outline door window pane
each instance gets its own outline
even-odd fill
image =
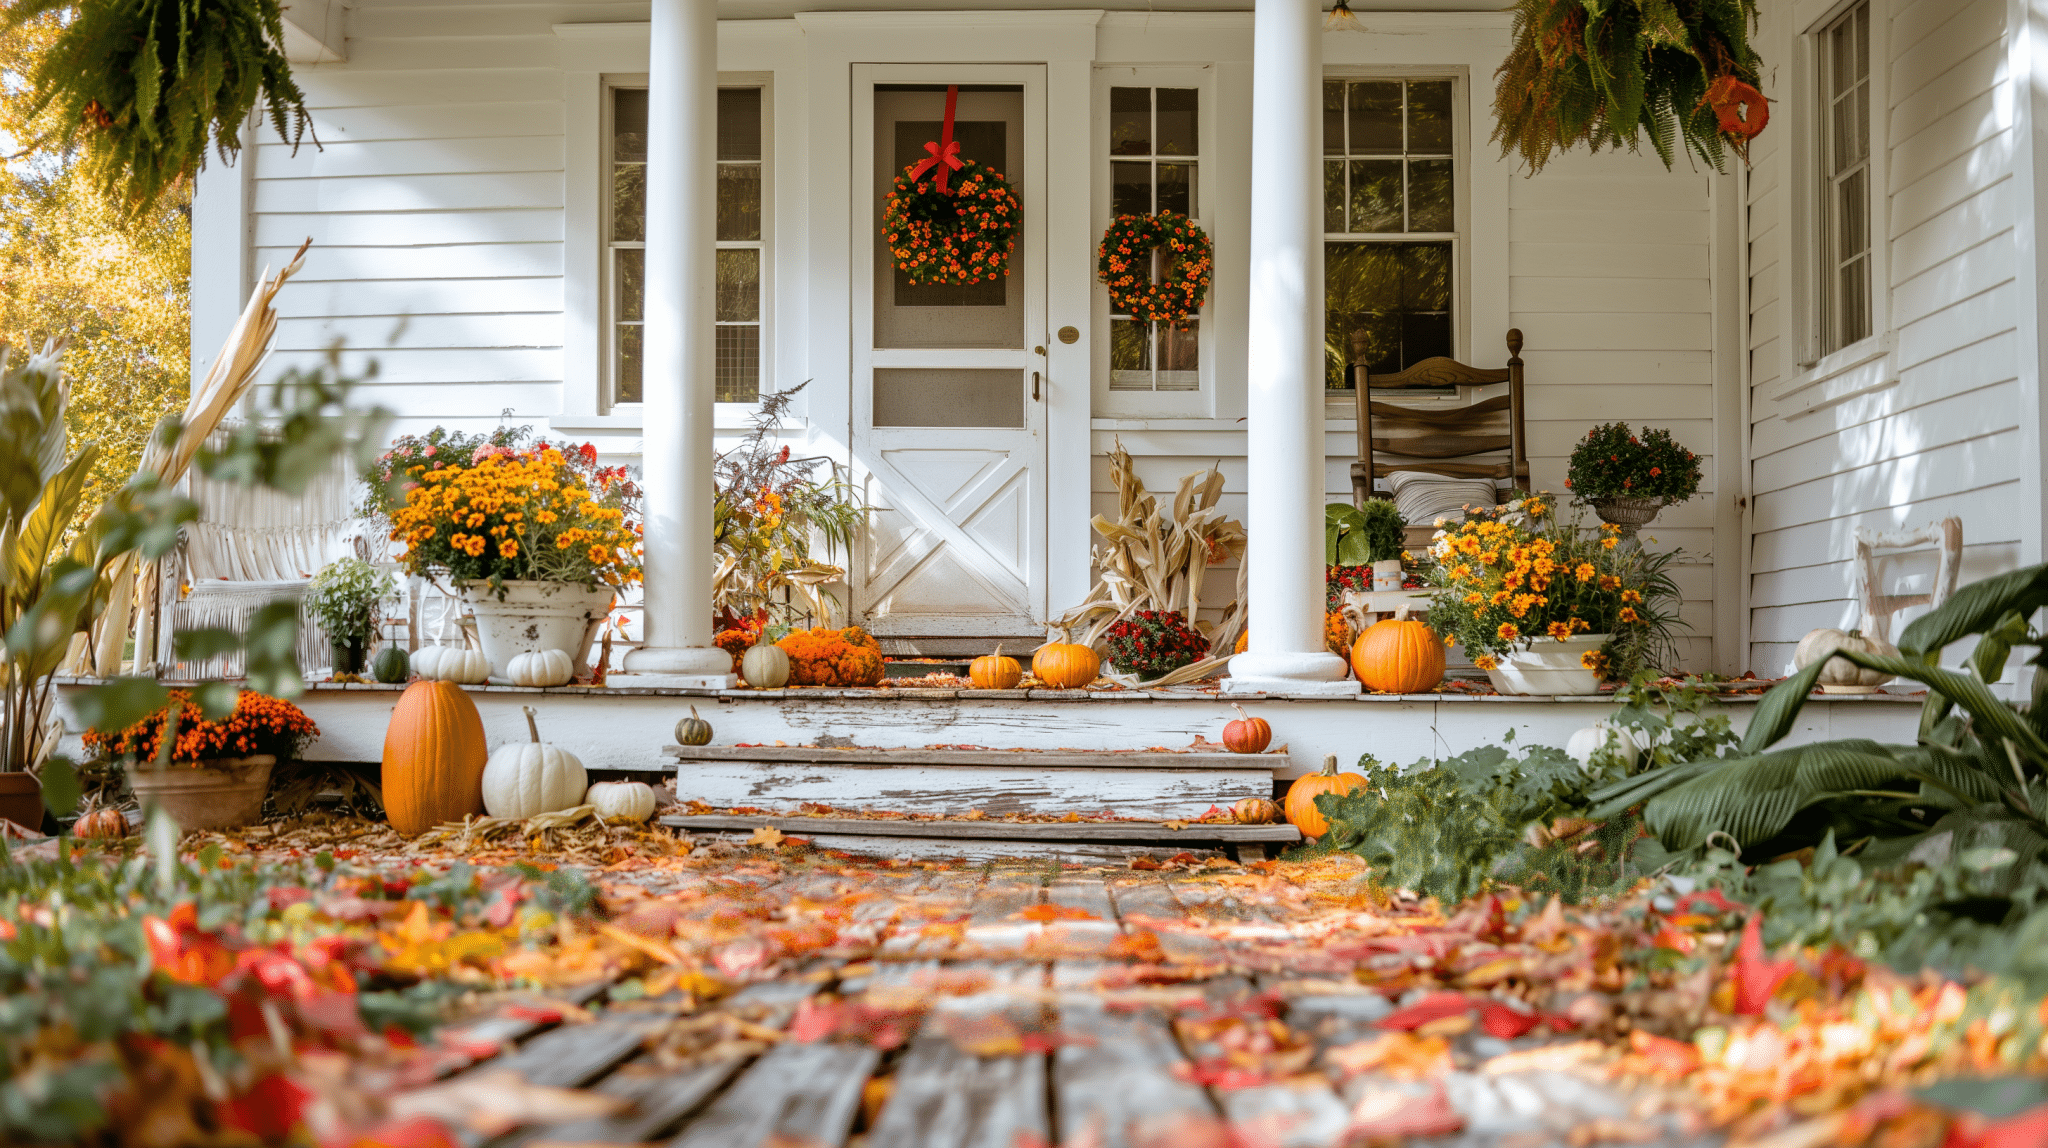
[[[1143,215],[1152,213],[1152,164],[1119,162],[1111,164],[1112,184],[1112,215],[1134,214]]]
[[[1183,88],[1111,87],[1110,216],[1170,211],[1194,217],[1199,215],[1199,89]],[[1193,320],[1183,331],[1120,313],[1111,314],[1109,336],[1109,383],[1111,390],[1199,390],[1199,337]],[[1165,270],[1160,252],[1153,252],[1148,273],[1155,279]]]
[[[1195,165],[1160,163],[1155,168],[1157,211],[1172,211],[1191,216],[1195,214]]]
[[[1148,155],[1152,153],[1151,88],[1116,87],[1111,89],[1111,142],[1110,151],[1112,155]]]
[[[1198,154],[1198,89],[1159,88],[1154,90],[1156,102],[1155,152],[1161,155],[1192,156]]]

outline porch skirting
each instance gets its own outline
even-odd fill
[[[1613,711],[1612,697],[1516,697],[1458,694],[1364,695],[1347,698],[1231,695],[1183,691],[872,689],[717,690],[563,687],[544,690],[505,686],[469,686],[491,746],[528,739],[522,705],[541,708],[548,741],[572,748],[590,770],[670,774],[675,764],[661,755],[689,704],[713,725],[715,745],[766,744],[884,747],[964,746],[1089,750],[1187,747],[1197,735],[1217,741],[1235,703],[1270,722],[1287,755],[1257,758],[1282,779],[1314,771],[1328,753],[1349,767],[1364,752],[1395,766],[1499,743],[1513,729],[1514,743],[1563,746],[1572,733]],[[374,762],[380,759],[386,726],[401,686],[322,683],[296,700],[322,730],[306,759]],[[1854,736],[1907,745],[1914,741],[1921,707],[1918,695],[1812,697],[1788,744]],[[1757,695],[1728,697],[1720,708],[1741,731],[1751,718]],[[69,729],[81,728],[68,697],[90,682],[67,678],[61,686]],[[76,733],[69,735],[62,751],[78,756]]]

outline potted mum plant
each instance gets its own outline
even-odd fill
[[[1551,497],[1539,493],[1483,513],[1439,534],[1430,551],[1429,581],[1434,590],[1426,623],[1436,632],[1461,645],[1503,694],[1593,694],[1604,680],[1628,677],[1668,654],[1678,594],[1666,570],[1676,552],[1650,553],[1620,546],[1619,530],[1610,524],[1589,532],[1555,519]]]
[[[569,448],[543,443],[521,449],[484,445],[467,460],[444,464],[417,462],[406,468],[405,501],[391,512],[392,538],[406,545],[403,561],[409,572],[430,577],[445,571],[477,619],[480,642],[496,676],[504,677],[514,655],[553,648],[570,652],[577,676],[587,675],[589,650],[618,592],[640,580],[639,492],[623,467],[600,467],[592,444]]]
[[[204,720],[189,691],[170,690],[168,704],[112,735],[89,730],[82,737],[87,749],[103,759],[122,762],[130,787],[145,807],[160,806],[184,829],[224,828],[251,823],[259,817],[274,766],[299,756],[320,731],[299,707],[281,699],[246,689],[239,691],[234,711],[219,720]]]
[[[1139,610],[1110,626],[1104,635],[1109,659],[1115,669],[1145,682],[1159,678],[1209,656],[1210,640],[1191,627],[1179,611]]]
[[[1570,458],[1567,486],[1577,498],[1591,506],[1602,521],[1618,527],[1623,538],[1632,541],[1637,531],[1650,522],[1664,507],[1691,499],[1698,491],[1702,472],[1696,455],[1676,442],[1665,428],[1645,428],[1638,436],[1625,422],[1596,425],[1575,448]]]
[[[377,630],[378,606],[396,595],[396,580],[363,560],[348,556],[329,564],[316,574],[309,584],[305,601],[306,609],[316,619],[333,647],[335,672],[360,676],[365,667],[368,650]]]

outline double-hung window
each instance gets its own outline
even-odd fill
[[[1352,388],[1350,365],[1367,365],[1373,373],[1394,373],[1428,357],[1452,355],[1455,332],[1455,274],[1459,233],[1455,170],[1453,81],[1446,78],[1329,79],[1324,83],[1326,383],[1332,391]]]
[[[1110,92],[1110,131],[1111,215],[1148,215],[1162,210],[1198,217],[1199,125],[1199,89],[1165,87],[1111,87]],[[1124,391],[1194,391],[1200,388],[1198,319],[1179,326],[1111,313],[1110,389]],[[1155,250],[1151,274],[1156,283],[1164,256]]]
[[[1871,198],[1871,125],[1869,57],[1869,7],[1867,0],[1850,8],[1819,34],[1819,73],[1822,114],[1819,127],[1820,219],[1816,293],[1819,303],[1820,352],[1828,355],[1872,335],[1870,210]]]
[[[760,393],[763,338],[763,104],[761,88],[725,88],[718,92],[716,244],[715,388],[717,402],[753,403]],[[606,283],[611,333],[609,349],[611,405],[637,403],[642,399],[642,358],[647,94],[643,88],[613,88]]]

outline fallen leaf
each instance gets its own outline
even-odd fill
[[[1377,1070],[1397,1079],[1431,1079],[1452,1068],[1448,1041],[1441,1037],[1422,1037],[1403,1032],[1388,1032],[1368,1039],[1327,1049],[1325,1056],[1327,1063],[1349,1076]]]
[[[1046,922],[1064,920],[1101,920],[1099,916],[1083,908],[1045,903],[1033,905],[1014,915],[1019,918],[1030,921]]]
[[[747,843],[751,846],[759,846],[773,848],[779,847],[784,842],[784,834],[774,826],[764,825],[754,830]]]
[[[1465,1123],[1464,1117],[1451,1107],[1442,1085],[1438,1084],[1423,1098],[1393,1088],[1365,1092],[1353,1110],[1351,1123],[1340,1139],[1344,1142],[1365,1139],[1442,1135],[1462,1130]]]
[[[1431,994],[1414,1004],[1398,1010],[1375,1022],[1376,1027],[1398,1031],[1410,1031],[1437,1020],[1463,1014],[1472,1006],[1471,1000],[1462,992],[1444,991]]]
[[[1779,987],[1797,968],[1791,959],[1773,962],[1765,958],[1760,932],[1761,913],[1751,915],[1745,926],[1733,965],[1734,1001],[1733,1010],[1736,1015],[1762,1015],[1768,1002]]]
[[[516,1071],[500,1070],[473,1074],[392,1097],[388,1108],[394,1119],[431,1118],[487,1136],[495,1136],[525,1123],[552,1123],[613,1116],[629,1107],[626,1100],[593,1091],[531,1085]]]

